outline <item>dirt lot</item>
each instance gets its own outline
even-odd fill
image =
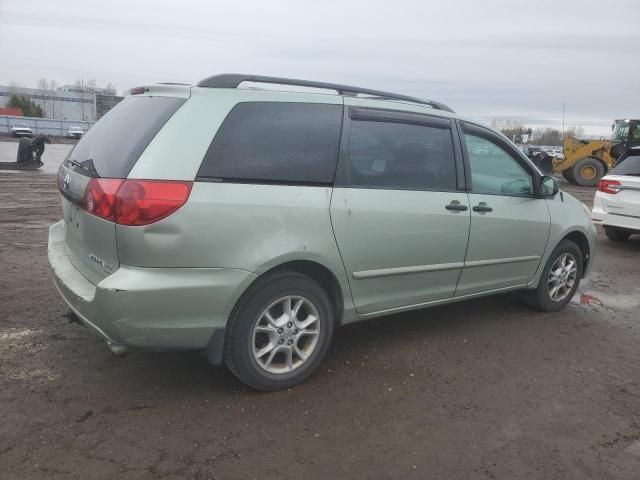
[[[251,478],[558,479],[640,479],[640,237],[619,245],[600,238],[594,274],[581,290],[599,297],[604,306],[572,304],[562,313],[544,315],[529,311],[512,294],[399,315],[338,329],[323,367],[299,388],[265,395],[245,389],[225,368],[213,368],[197,353],[154,354],[136,353],[117,359],[86,328],[66,322],[64,305],[55,292],[46,262],[47,227],[60,216],[53,176],[36,172],[0,173],[0,479],[186,478],[209,479]],[[580,191],[582,198],[591,198],[591,191]]]

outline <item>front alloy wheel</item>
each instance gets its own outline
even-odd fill
[[[577,276],[577,261],[571,253],[563,253],[554,262],[548,274],[547,285],[548,294],[551,300],[555,302],[562,302],[572,292]]]
[[[541,311],[550,312],[560,310],[567,305],[577,290],[583,271],[583,260],[585,256],[576,243],[566,238],[560,242],[551,254],[543,270],[536,289],[523,292],[523,298],[529,305]]]

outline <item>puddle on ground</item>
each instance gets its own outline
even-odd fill
[[[8,329],[10,330],[0,331],[0,340],[13,340],[31,336],[34,332],[30,329]]]
[[[627,293],[611,294],[603,292],[593,293],[595,292],[577,292],[570,302],[577,305],[586,305],[597,306],[615,310],[629,311],[635,309],[640,308],[640,293],[635,291],[632,293]]]

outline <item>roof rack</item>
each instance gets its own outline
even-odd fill
[[[354,96],[360,94],[368,95],[382,99],[397,100],[427,105],[433,108],[454,113],[451,108],[439,102],[412,97],[393,93],[338,84],[301,80],[286,78],[255,75],[239,74],[220,74],[203,79],[197,83],[197,87],[212,88],[236,88],[243,82],[269,83],[273,84],[288,85],[334,90],[340,95],[349,95]]]

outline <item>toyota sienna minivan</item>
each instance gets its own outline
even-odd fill
[[[557,311],[567,305],[593,260],[596,232],[585,206],[567,193],[559,192],[556,179],[544,175],[504,136],[480,124],[461,118],[441,103],[390,93],[335,84],[227,73],[205,79],[194,85],[159,84],[131,89],[130,95],[87,131],[60,167],[58,178],[63,219],[50,227],[48,253],[57,288],[74,316],[101,336],[115,354],[136,350],[202,350],[213,365],[225,364],[243,383],[260,390],[287,388],[302,381],[316,368],[327,351],[335,328],[355,321],[508,291],[520,291],[529,304],[542,311]]]

